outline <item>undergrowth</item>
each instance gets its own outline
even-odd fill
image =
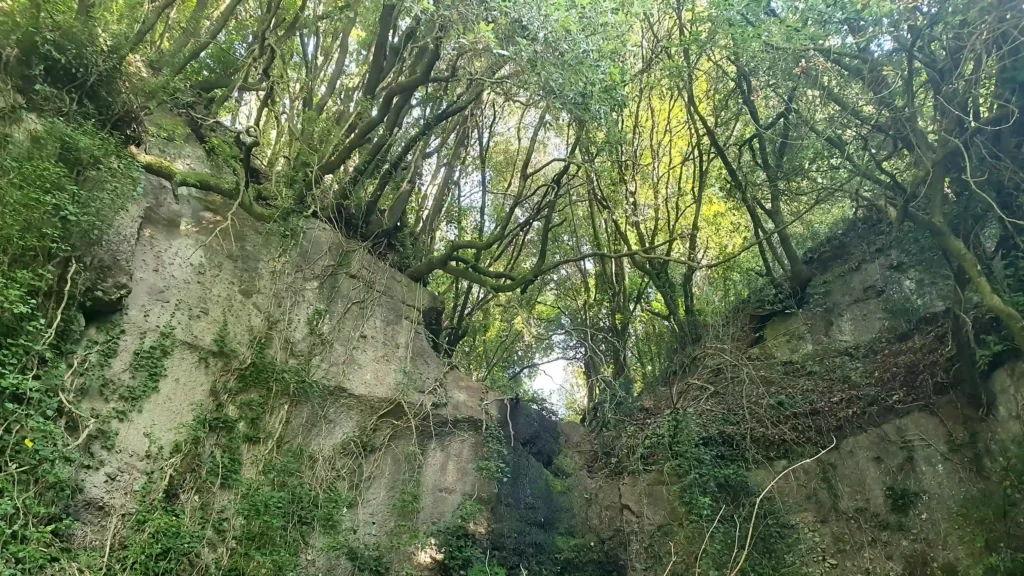
[[[1021,520],[1024,516],[1024,447],[1021,443],[1021,436],[1014,438],[997,440],[989,447],[991,464],[989,470],[991,478],[963,497],[958,508],[958,514],[966,527],[965,535],[974,541],[969,543],[985,554],[974,565],[969,576],[1007,576],[1024,573],[1024,524]]]
[[[102,435],[88,433],[89,425],[75,408],[75,396],[69,385],[77,380],[79,367],[73,357],[84,323],[78,306],[92,279],[90,255],[121,210],[128,205],[138,186],[137,169],[118,143],[92,126],[77,121],[9,116],[0,119],[0,438],[4,438],[0,480],[0,572],[6,576],[43,574],[72,561],[67,538],[75,523],[68,513],[76,490],[73,472],[83,459],[80,451]]]
[[[573,462],[559,456],[559,434],[552,416],[544,404],[521,400],[500,406],[495,415],[488,415],[483,437],[484,451],[476,466],[481,477],[493,482],[495,494],[488,510],[473,501],[464,501],[450,519],[428,533],[441,554],[440,573],[444,576],[498,574],[520,574],[589,576],[625,574],[622,542],[603,540],[593,534],[575,501],[571,490],[572,480],[578,469]]]
[[[243,347],[234,346],[225,322],[214,337],[214,349],[202,356],[209,368],[219,372],[213,402],[193,419],[166,453],[155,454],[156,470],[137,500],[137,512],[126,525],[113,559],[119,573],[129,572],[146,576],[162,574],[274,575],[298,573],[305,560],[301,553],[318,531],[328,535],[348,532],[347,512],[354,504],[352,485],[340,475],[309,475],[321,455],[304,445],[286,445],[280,441],[288,405],[313,393],[319,385],[308,377],[305,365],[276,362],[261,338]],[[162,365],[173,330],[169,322],[153,342],[142,345],[133,358],[133,369],[148,378],[163,377]]]
[[[509,443],[503,434],[500,427],[502,423],[499,418],[484,414],[489,423],[483,433],[484,453],[475,465],[476,470],[482,477],[498,483],[507,482],[510,476],[508,461],[508,453]]]
[[[164,324],[152,340],[140,342],[134,351],[129,366],[132,378],[116,390],[116,399],[120,402],[124,409],[130,411],[139,407],[143,401],[158,390],[161,380],[167,375],[167,362],[174,348],[175,341],[174,337],[175,331],[173,314]]]
[[[158,101],[154,94],[144,94],[150,89],[125,61],[126,53],[112,49],[109,33],[92,23],[86,23],[75,17],[76,5],[75,0],[49,0],[45,2],[10,2],[0,5],[0,51],[18,57],[6,64],[4,72],[34,110],[53,116],[77,115],[104,129],[130,141],[138,141],[142,130],[143,100]]]
[[[758,531],[742,573],[767,576],[780,573],[792,566],[799,549],[798,532],[775,502],[763,502],[754,518],[753,506],[759,492],[748,480],[749,459],[748,446],[744,439],[726,434],[704,432],[689,414],[672,410],[643,439],[638,459],[639,465],[664,470],[671,481],[672,494],[685,514],[685,519],[677,528],[679,532],[677,541],[689,543],[696,549],[707,538],[699,569],[700,574],[728,574],[733,569],[744,544],[736,540],[734,526],[741,526],[744,531],[752,520]]]
[[[135,504],[137,513],[127,520],[120,535],[113,539],[110,570],[147,576],[160,574],[273,575],[318,572],[322,564],[345,560],[358,575],[388,574],[413,546],[428,537],[418,520],[423,506],[421,488],[422,450],[416,441],[401,452],[398,472],[388,468],[388,523],[359,526],[350,511],[358,507],[362,484],[381,472],[384,451],[398,446],[396,434],[406,433],[409,423],[378,417],[352,431],[328,448],[294,440],[286,431],[293,411],[322,402],[325,387],[313,377],[314,352],[284,354],[281,341],[270,342],[277,324],[271,319],[265,329],[242,344],[235,341],[225,318],[214,335],[211,349],[199,351],[199,359],[213,376],[212,399],[177,436],[175,443],[150,455],[151,473]],[[141,345],[134,355],[132,370],[142,377],[161,377],[173,327],[169,322],[155,339]],[[322,324],[322,314],[306,319],[310,327]],[[146,545],[156,535],[162,540],[158,546]]]

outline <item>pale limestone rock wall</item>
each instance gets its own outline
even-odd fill
[[[479,433],[484,393],[483,386],[451,369],[432,351],[423,324],[423,313],[440,305],[436,296],[380,262],[362,248],[319,221],[308,219],[286,224],[259,224],[223,199],[183,188],[173,195],[167,182],[145,175],[142,197],[107,244],[112,273],[128,293],[120,313],[124,331],[109,376],[127,380],[133,352],[146,341],[151,341],[166,322],[174,323],[176,342],[159,389],[125,420],[115,422],[116,444],[112,451],[97,454],[103,466],[83,472],[82,517],[95,528],[84,538],[102,538],[107,518],[130,511],[144,478],[159,465],[151,456],[168,447],[204,405],[208,405],[217,375],[200,360],[213,347],[218,328],[225,325],[235,346],[243,347],[255,334],[265,334],[273,357],[282,363],[301,358],[311,367],[312,377],[323,387],[309,401],[274,407],[266,420],[281,427],[284,442],[294,442],[328,453],[342,446],[351,433],[383,416],[400,420],[406,414],[394,413],[394,405],[418,406],[428,397],[445,399],[426,421],[389,439],[372,470],[365,471],[354,519],[369,538],[385,532],[391,520],[390,502],[408,477],[419,483],[423,524],[445,519],[463,499],[488,495],[489,487],[474,470],[483,448]],[[155,140],[149,150],[172,160],[182,169],[210,170],[196,142]],[[100,390],[92,390],[84,405],[96,414],[107,407]],[[344,561],[327,558],[327,573],[348,574]]]
[[[588,463],[593,463],[595,455],[594,437],[576,422],[561,422],[558,427],[562,439],[561,457],[566,459],[574,472],[570,485],[573,501],[582,519],[598,534],[607,535],[618,529],[630,531],[651,532],[684,520],[684,512],[677,503],[677,495],[672,492],[672,479],[663,471],[648,472],[642,475],[630,475],[623,477],[592,476],[587,473]]]
[[[951,397],[942,398],[935,406],[909,413],[842,439],[828,453],[780,478],[768,496],[799,529],[802,565],[794,568],[794,573],[861,575],[946,574],[947,567],[980,565],[983,555],[980,545],[990,527],[971,524],[972,507],[994,505],[990,501],[971,501],[991,490],[997,494],[1001,487],[992,483],[992,474],[1008,447],[1024,439],[1024,360],[1004,365],[991,376],[991,385],[998,395],[996,414],[983,421]],[[657,532],[685,520],[685,511],[679,508],[671,491],[671,480],[661,471],[638,476],[612,477],[587,474],[587,461],[593,458],[593,438],[577,424],[562,422],[563,456],[575,460],[572,485],[575,500],[587,524],[599,534],[622,528],[634,544],[642,545],[657,537]],[[749,473],[751,484],[760,490],[797,461],[783,460]]]
[[[801,526],[810,549],[803,551],[815,573],[866,574],[938,574],[943,567],[976,565],[981,559],[980,544],[989,527],[971,525],[972,508],[992,502],[970,502],[987,488],[997,492],[1002,488],[992,484],[992,466],[1003,453],[1007,444],[1020,443],[1024,429],[1024,362],[1015,362],[998,369],[990,381],[999,394],[996,415],[983,421],[949,396],[931,408],[911,413],[842,440],[832,451],[782,477],[772,490],[772,495]],[[751,474],[754,485],[766,486],[774,477],[796,462],[780,461]]]
[[[890,237],[853,240],[858,246],[843,252],[840,258],[814,265],[817,276],[809,288],[808,301],[798,310],[783,312],[774,316],[764,329],[764,348],[778,359],[792,359],[822,347],[843,348],[868,342],[878,337],[890,335],[906,329],[925,315],[939,312],[946,309],[949,289],[945,282],[945,264],[934,256],[907,258],[903,239],[893,236],[891,231],[879,229],[878,233]]]

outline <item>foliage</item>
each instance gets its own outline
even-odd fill
[[[751,496],[746,473],[745,453],[738,438],[702,435],[692,419],[682,412],[670,412],[645,440],[643,458],[665,464],[668,472],[679,479],[675,489],[686,511],[702,519],[713,518],[722,505],[735,509]]]
[[[194,563],[203,543],[204,535],[201,529],[188,521],[185,510],[178,507],[158,504],[138,511],[126,533],[124,547],[118,555],[121,565],[135,573],[146,576],[155,576],[161,574],[180,572]]]
[[[477,563],[472,566],[467,574],[470,576],[507,576],[507,571],[503,568],[499,566],[498,567],[490,568],[486,563],[482,565]]]
[[[343,554],[345,558],[359,574],[366,574],[370,576],[385,576],[388,572],[390,563],[379,542],[375,541],[366,542],[360,541],[355,537],[343,538],[335,545]]]
[[[223,322],[206,361],[224,375],[213,404],[198,414],[170,449],[170,458],[176,465],[166,475],[157,471],[137,502],[141,513],[132,518],[114,556],[118,569],[143,574],[192,572],[232,575],[273,575],[297,572],[304,563],[302,553],[312,535],[321,529],[326,534],[350,533],[346,511],[354,505],[347,479],[333,474],[314,480],[305,474],[310,461],[318,457],[314,451],[301,445],[275,445],[278,436],[267,438],[270,410],[276,398],[293,400],[311,393],[318,385],[307,377],[304,366],[278,363],[271,357],[262,338],[247,346],[245,355],[237,351]],[[384,573],[381,554],[349,537],[332,544],[366,574]],[[146,544],[156,534],[169,551]],[[146,359],[153,360],[156,345],[149,343]],[[161,333],[169,339],[174,332],[169,322]]]
[[[497,566],[503,567],[510,573],[523,569],[541,574],[590,575],[625,574],[626,570],[622,556],[620,542],[599,540],[588,528],[579,510],[573,508],[570,494],[564,490],[562,480],[554,475],[558,467],[551,462],[548,470],[518,442],[511,452],[509,480],[499,486],[496,500],[492,506],[486,543],[488,549],[491,569]],[[476,561],[480,560],[478,551]]]
[[[235,180],[176,171],[160,158],[139,156],[150,173],[238,200],[241,209],[262,220],[292,209],[315,215],[369,244],[377,254],[444,295],[441,350],[490,386],[513,394],[548,358],[567,358],[582,371],[584,421],[601,410],[629,410],[635,390],[655,386],[691,368],[687,350],[707,335],[709,321],[748,298],[774,308],[802,305],[813,275],[803,252],[847,221],[855,207],[868,207],[899,225],[908,220],[944,255],[974,304],[996,316],[1008,334],[985,346],[979,365],[1021,338],[1018,291],[1002,282],[1019,248],[1020,203],[1013,194],[1021,121],[997,122],[1015,106],[1014,79],[1021,75],[1017,47],[1000,34],[1020,18],[999,2],[950,2],[928,8],[848,1],[824,9],[820,2],[767,9],[755,2],[478,2],[469,7],[376,1],[363,6],[281,1],[253,7],[234,0],[215,10],[209,2],[57,1],[43,10],[38,0],[18,0],[5,6],[16,88],[37,108],[46,108],[43,95],[62,96],[105,124],[168,99],[185,114],[190,129]],[[924,177],[932,165],[951,175],[950,195]],[[972,130],[965,118],[991,125],[992,130]],[[893,123],[913,127],[908,133],[893,131]],[[158,124],[153,132],[181,138]],[[881,84],[914,88],[884,92]],[[952,96],[935,92],[949,83]],[[976,178],[989,169],[999,178]]]
[[[129,366],[133,380],[116,391],[117,398],[127,410],[137,409],[140,404],[157,390],[162,379],[166,376],[168,359],[173,351],[175,326],[173,314],[161,327],[152,341],[142,341],[134,351]]]
[[[690,415],[673,410],[641,433],[640,449],[632,466],[644,469],[664,470],[671,482],[671,492],[685,514],[685,520],[677,526],[679,541],[699,543],[708,538],[700,566],[701,574],[728,573],[735,560],[737,542],[731,529],[708,531],[710,526],[748,526],[757,492],[748,477],[749,457],[746,446],[741,440],[719,430],[703,430]],[[744,573],[763,575],[774,574],[793,564],[800,546],[796,528],[775,502],[764,501],[755,519],[758,534],[752,545]]]
[[[321,492],[302,477],[304,460],[302,451],[291,451],[275,461],[269,462],[255,479],[247,479],[239,490],[239,500],[236,510],[241,524],[237,536],[238,550],[225,574],[239,574],[272,575],[296,572],[301,560],[301,553],[307,537],[315,530],[323,530],[329,533],[342,528],[341,523],[344,513],[353,503],[349,495],[336,489]]]
[[[498,483],[506,482],[509,478],[509,443],[499,427],[501,424],[498,418],[489,418],[490,424],[483,435],[484,439],[484,454],[475,465],[477,471],[483,477]]]
[[[709,320],[747,300],[778,308],[803,305],[813,274],[805,252],[865,207],[899,225],[909,221],[942,254],[968,302],[997,318],[1006,334],[985,344],[978,365],[985,370],[993,355],[1024,345],[1018,290],[1004,282],[1020,249],[1019,155],[1024,134],[1016,110],[1020,47],[1007,40],[1020,16],[1000,1],[928,3],[897,7],[881,2],[810,3],[766,9],[758,2],[483,1],[466,6],[414,3],[243,2],[92,0],[19,0],[5,4],[3,29],[14,91],[38,110],[79,115],[134,136],[139,112],[168,101],[182,113],[190,130],[231,177],[177,171],[163,159],[137,154],[144,168],[154,175],[237,200],[240,209],[261,220],[296,211],[318,217],[366,244],[414,280],[434,287],[445,299],[440,350],[496,389],[513,393],[549,358],[566,358],[582,371],[583,421],[606,409],[630,411],[632,394],[691,370],[689,350],[707,336]],[[179,140],[183,134],[156,121],[152,131]],[[925,178],[939,168],[947,178]],[[968,348],[972,334],[956,338]]]
[[[76,492],[73,474],[83,458],[68,436],[79,438],[87,425],[61,400],[74,364],[64,355],[74,351],[82,327],[77,305],[90,280],[89,254],[136,191],[136,172],[116,142],[91,126],[72,121],[5,117],[0,135],[0,422],[0,433],[8,439],[4,472],[0,478],[0,564],[7,574],[35,574],[71,556],[63,540],[74,524],[67,511]]]
[[[124,65],[123,58],[114,51],[110,39],[96,23],[74,19],[75,3],[70,0],[46,2],[45,10],[40,2],[14,1],[0,8],[3,14],[3,49],[19,53],[19,59],[14,63],[12,79],[19,83],[31,106],[53,115],[75,115],[94,121],[104,128],[131,139],[138,139],[141,135],[142,122],[140,97],[142,93],[137,80]]]
[[[1020,519],[1024,513],[1024,448],[1019,444],[1019,437],[999,440],[990,446],[992,462],[990,470],[992,477],[977,489],[966,494],[959,503],[958,514],[968,527],[967,533],[978,539],[977,546],[987,554],[979,563],[982,569],[978,572],[984,576],[999,576],[1012,574],[1024,564],[1024,548],[1020,547],[1024,539]]]
[[[890,511],[897,516],[906,516],[911,513],[923,497],[925,495],[919,491],[899,486],[888,486],[884,489],[884,493],[889,504]]]
[[[125,536],[116,557],[117,566],[139,574],[162,574],[213,569],[204,556],[212,537],[223,541],[221,545],[229,551],[218,564],[218,573],[237,575],[249,574],[270,575],[296,572],[302,561],[300,553],[308,536],[316,529],[341,530],[345,511],[353,503],[346,493],[333,489],[321,492],[300,474],[306,455],[300,450],[290,450],[275,461],[267,463],[256,475],[240,482],[232,510],[204,502],[195,510],[184,503],[169,503],[164,500],[140,503],[140,510],[127,526]]]
[[[462,502],[450,518],[431,531],[432,539],[444,556],[439,571],[444,576],[464,574],[512,574],[521,565],[525,567],[529,563],[530,571],[542,574],[568,574],[584,576],[594,576],[625,573],[617,547],[607,542],[596,545],[597,538],[584,532],[579,519],[571,515],[564,516],[562,522],[556,519],[557,512],[549,508],[545,510],[552,515],[548,526],[523,524],[512,517],[518,512],[503,511],[493,520],[501,523],[489,531],[480,532],[479,527],[488,525],[484,509],[478,504],[468,500]],[[522,557],[511,546],[526,546]],[[562,506],[565,502],[558,501],[554,506]],[[530,514],[525,509],[517,514]],[[551,541],[543,542],[546,535]],[[527,533],[515,533],[524,529]],[[514,545],[509,538],[517,540]]]
[[[487,561],[487,557],[482,549],[479,536],[470,530],[471,524],[482,521],[485,511],[482,506],[470,500],[464,500],[446,521],[432,531],[432,536],[436,542],[436,546],[443,553],[443,561],[440,568],[441,576],[453,576],[477,572]],[[494,568],[503,570],[498,565]]]
[[[3,398],[2,413],[9,436],[9,473],[0,479],[0,518],[4,527],[3,551],[0,555],[4,568],[12,574],[38,574],[65,553],[60,540],[73,526],[73,521],[66,516],[66,509],[75,494],[73,472],[80,457],[77,452],[68,449],[69,442],[57,420],[57,414],[62,408],[56,393],[62,384],[63,368],[54,367],[35,378],[29,378],[26,374],[4,373],[0,381],[0,390]]]
[[[1017,552],[1012,552],[1007,550],[1003,550],[985,558],[981,566],[983,576],[1009,576],[1013,574],[1017,574],[1024,570],[1024,554]]]
[[[0,261],[3,267],[0,276],[0,336],[5,342],[0,360],[7,370],[20,364],[33,345],[44,339],[44,319],[36,316],[42,307],[55,309],[61,303],[50,290],[70,271],[72,257],[86,253],[100,241],[109,224],[135,192],[137,183],[132,163],[114,141],[88,125],[51,120],[8,119],[0,141],[0,169],[1,173],[0,209],[3,226],[0,230]],[[76,267],[77,277],[72,277],[69,296],[77,297],[83,272]]]
[[[773,370],[774,382],[763,417],[816,413],[818,427],[836,428],[884,401],[872,390],[837,389],[834,414],[821,410],[807,384],[870,379],[902,401],[918,400],[925,380],[944,369],[950,335],[959,368],[987,372],[1024,348],[1021,252],[1024,49],[1017,40],[1024,16],[1013,2],[961,0],[896,3],[873,0],[785,3],[737,0],[394,2],[140,0],[11,0],[0,5],[0,113],[5,124],[0,146],[0,430],[14,438],[1,484],[4,568],[29,573],[62,559],[72,472],[81,458],[66,438],[88,439],[68,381],[69,359],[83,326],[78,303],[91,282],[89,253],[137,188],[137,167],[124,148],[139,141],[143,113],[169,102],[223,174],[194,173],[133,149],[139,167],[156,177],[227,198],[257,220],[295,212],[322,219],[441,295],[439,351],[493,390],[516,397],[552,358],[570,364],[576,389],[573,407],[582,422],[629,447],[607,457],[617,471],[665,467],[676,480],[680,502],[703,523],[725,507],[725,524],[742,519],[751,496],[740,416],[725,409],[710,429],[676,410],[664,417],[646,412],[637,394],[668,392],[708,383],[696,377]],[[287,483],[306,455],[278,452],[278,435],[266,431],[268,412],[321,391],[302,362],[284,362],[259,338],[243,351],[232,347],[225,323],[203,358],[222,373],[211,405],[171,450],[179,467],[154,489],[115,557],[125,570],[156,573],[209,560],[204,550],[245,533],[253,548],[236,543],[220,571],[292,572],[300,540],[320,523],[306,504],[342,501],[349,487]],[[866,362],[822,356],[762,369],[754,352],[731,357],[716,347],[748,308],[760,319],[808,305],[816,272],[810,248],[864,210],[915,229],[948,268],[949,325],[925,314],[908,292],[890,291],[885,308],[909,334]],[[499,517],[496,553],[511,571],[517,558],[551,570],[588,566],[586,542],[554,521],[564,513],[549,477],[551,437],[506,450],[500,420],[489,424],[480,472],[496,481],[509,513]],[[175,342],[170,322],[131,356],[131,380],[118,388],[96,368],[86,376],[131,411],[156,390]],[[365,574],[385,571],[391,550],[348,537],[338,548]],[[787,552],[787,527],[777,521],[764,537],[750,569],[767,571]],[[214,496],[228,486],[248,509],[241,519],[224,518]],[[408,529],[420,503],[410,486],[395,502]],[[729,551],[727,537],[713,535],[708,562],[719,570]],[[247,453],[258,446],[268,459],[256,467],[258,481],[243,474]],[[177,550],[144,550],[140,538],[165,533]],[[910,511],[916,497],[895,486],[889,496],[895,510]],[[155,122],[151,134],[181,141],[187,131]],[[312,311],[308,337],[321,340],[319,311]],[[458,570],[478,571],[479,558],[468,552]],[[369,433],[352,437],[357,451],[375,442]],[[266,508],[289,520],[286,526],[258,515]],[[1012,567],[1014,559],[993,548],[995,563]],[[794,435],[807,434],[807,422],[795,422]]]

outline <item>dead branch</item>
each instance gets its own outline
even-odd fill
[[[744,549],[735,568],[730,574],[730,576],[737,576],[742,568],[750,549],[752,543],[753,537],[754,526],[760,504],[763,499],[771,489],[781,478],[795,469],[803,465],[811,462],[819,458],[833,448],[837,442],[836,438],[833,436],[832,443],[827,447],[812,457],[799,462],[791,466],[774,478],[756,499],[750,522],[748,528],[748,533]]]

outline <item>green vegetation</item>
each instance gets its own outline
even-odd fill
[[[1017,258],[1023,209],[1016,193],[1020,148],[1017,80],[1024,74],[1009,32],[1021,16],[1002,0],[899,6],[880,0],[766,7],[761,1],[665,2],[476,2],[467,7],[379,0],[363,6],[286,1],[250,6],[248,2],[85,0],[17,0],[4,5],[3,52],[10,55],[5,101],[47,114],[74,114],[137,142],[145,113],[168,101],[184,119],[188,135],[162,111],[150,125],[153,136],[198,139],[219,170],[212,175],[183,169],[154,153],[135,152],[136,159],[149,174],[237,201],[237,208],[262,221],[299,213],[316,216],[373,247],[375,253],[445,296],[438,348],[479,380],[513,391],[551,356],[574,359],[580,368],[573,406],[590,418],[631,408],[636,390],[656,387],[693,370],[694,347],[717,332],[739,304],[755,302],[776,309],[804,306],[817,268],[808,249],[845,228],[855,210],[867,210],[899,227],[907,223],[948,269],[950,304],[965,316],[990,316],[984,332],[953,318],[954,343],[965,361],[982,348],[977,367],[988,369],[991,356],[1024,347]],[[889,303],[897,322],[918,314],[920,302],[893,290]]]
[[[435,350],[492,391],[528,406],[526,384],[557,359],[570,367],[561,405],[599,438],[599,459],[587,473],[665,474],[687,518],[653,540],[708,541],[699,568],[714,573],[776,574],[791,564],[801,545],[789,519],[773,501],[754,511],[749,471],[770,459],[799,457],[826,437],[852,433],[870,416],[880,421],[952,391],[964,398],[965,413],[991,416],[998,405],[986,377],[1024,352],[1024,89],[1024,12],[1009,0],[809,0],[797,3],[756,0],[482,0],[471,2],[371,0],[10,0],[0,3],[0,437],[8,440],[0,467],[1,573],[286,574],[308,569],[303,553],[314,547],[339,554],[361,574],[385,574],[424,537],[420,421],[447,400],[442,392],[411,408],[404,398],[423,388],[406,365],[398,399],[374,410],[373,422],[345,437],[340,455],[285,442],[292,412],[336,399],[312,374],[313,356],[328,349],[332,306],[307,310],[304,350],[295,353],[287,334],[232,335],[224,318],[208,351],[176,341],[176,316],[134,346],[124,374],[110,373],[120,342],[116,319],[100,334],[84,338],[102,294],[103,238],[138,193],[142,173],[233,203],[226,228],[247,217],[267,223],[277,238],[296,240],[299,216],[320,219],[441,298],[432,326]],[[437,533],[447,574],[510,574],[524,564],[536,573],[615,573],[626,568],[619,544],[596,547],[564,499],[570,490],[546,416],[512,423],[511,411],[488,422],[478,472],[497,486],[488,537],[467,531],[481,511],[466,505]],[[174,354],[196,354],[215,378],[210,401],[169,446],[154,447],[148,484],[103,556],[73,547],[75,475],[112,441],[111,420],[131,417],[158,390]],[[1020,571],[1020,452],[998,446],[977,467],[999,478],[977,490],[982,569],[995,574]],[[374,538],[355,530],[346,511],[397,434],[414,436],[388,509],[397,519]],[[911,520],[930,496],[895,481],[883,491],[897,529]],[[208,158],[209,173],[168,155],[161,144],[196,142]],[[737,567],[734,526],[750,521],[757,536]],[[91,416],[81,402],[94,391],[114,405]]]
[[[484,445],[485,451],[483,456],[476,464],[476,469],[483,477],[498,483],[506,482],[509,478],[508,456],[509,450],[509,441],[502,432],[500,427],[502,424],[499,418],[489,418],[489,426],[484,432]]]
[[[884,491],[889,504],[890,511],[897,516],[907,516],[912,512],[920,501],[924,494],[918,491],[898,486],[887,486]]]
[[[6,574],[39,574],[52,565],[58,565],[71,555],[65,538],[74,523],[66,514],[75,494],[74,472],[83,459],[80,451],[102,435],[86,435],[90,423],[73,411],[77,398],[67,386],[77,378],[73,356],[83,327],[78,304],[95,280],[87,254],[98,245],[109,226],[136,193],[137,170],[116,141],[95,128],[74,119],[42,119],[27,123],[5,116],[0,134],[0,433],[5,439],[3,470],[0,476],[0,568]],[[11,87],[0,80],[0,85],[6,92]]]
[[[452,576],[477,573],[483,568],[485,573],[490,567],[489,557],[482,551],[479,536],[470,531],[469,527],[474,523],[482,520],[486,512],[480,505],[469,501],[463,501],[449,519],[435,529],[432,535],[436,542],[436,546],[444,555],[441,570],[442,576]],[[495,563],[494,570],[504,572],[504,569]]]
[[[1020,520],[1024,511],[1024,450],[1018,440],[999,441],[990,446],[990,456],[993,460],[992,477],[976,491],[966,494],[959,503],[958,512],[960,518],[968,527],[970,536],[979,540],[973,544],[988,554],[979,560],[977,568],[971,574],[980,574],[984,576],[1006,576],[1019,572],[1024,566],[1024,527]]]
[[[314,530],[343,531],[345,511],[353,503],[347,493],[336,489],[321,490],[303,478],[302,472],[308,453],[290,449],[236,485],[236,499],[230,508],[208,501],[213,495],[200,490],[191,493],[195,503],[181,501],[173,487],[151,500],[140,502],[139,511],[126,526],[124,538],[114,560],[121,571],[150,575],[212,570],[233,575],[269,575],[295,573],[302,563],[301,551]],[[214,550],[220,551],[216,560],[207,555]]]
[[[294,573],[303,565],[302,552],[314,533],[341,534],[350,531],[346,512],[353,504],[350,480],[335,471],[315,480],[304,473],[310,462],[320,457],[308,447],[281,444],[275,426],[284,426],[275,408],[312,394],[317,388],[302,365],[275,363],[261,338],[245,347],[246,355],[239,353],[224,322],[214,338],[214,351],[206,356],[209,368],[222,374],[213,404],[199,413],[162,458],[174,465],[165,472],[158,469],[138,498],[138,511],[125,526],[125,533],[112,558],[118,570],[141,574],[218,573],[237,575],[272,575]],[[133,369],[147,376],[162,375],[164,354],[160,338],[168,342],[174,332],[169,322],[155,341],[144,345],[133,356]],[[154,536],[162,539],[158,547],[147,544]],[[223,490],[232,489],[228,498]]]
[[[679,531],[677,541],[696,547],[707,537],[706,549],[701,557],[701,569],[708,574],[727,573],[736,566],[737,544],[733,527],[737,525],[746,526],[750,521],[758,489],[751,485],[747,472],[752,454],[741,437],[708,434],[700,430],[692,418],[681,412],[671,412],[644,436],[635,466],[664,470],[674,482],[671,488],[673,496],[686,512],[686,519],[675,528]],[[796,527],[776,503],[768,502],[756,512],[760,535],[753,543],[750,559],[744,569],[744,573],[765,576],[778,573],[794,565],[799,558],[800,544]],[[712,525],[721,526],[721,530],[710,531]]]
[[[167,374],[167,361],[173,351],[174,341],[174,320],[173,315],[160,329],[156,336],[150,341],[141,341],[133,353],[130,365],[132,380],[116,392],[117,399],[129,410],[136,408],[159,388],[160,383]]]

